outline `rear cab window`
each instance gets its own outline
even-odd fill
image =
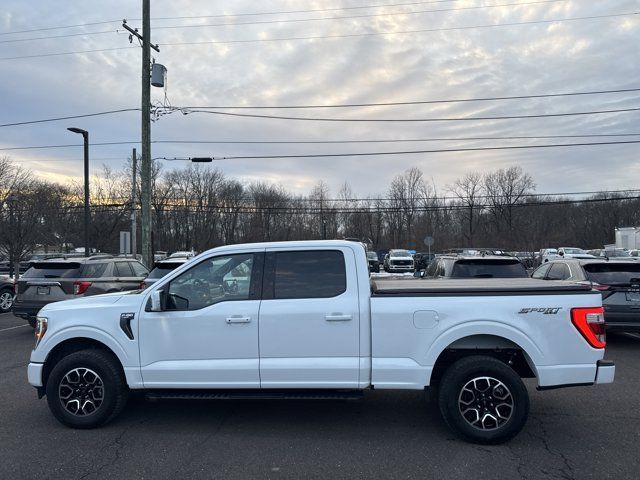
[[[310,251],[297,251],[275,252],[268,253],[267,260],[267,268],[270,273],[265,284],[265,298],[276,299],[292,299],[329,298],[339,296],[347,290],[347,278],[344,254],[338,250],[312,250]]]

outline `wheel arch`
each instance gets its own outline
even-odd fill
[[[88,337],[73,337],[62,341],[53,347],[48,353],[45,360],[42,373],[42,390],[46,389],[48,379],[51,372],[57,363],[66,356],[82,350],[93,349],[103,351],[113,356],[124,378],[125,378],[125,373],[122,360],[113,349],[104,343],[96,339]]]
[[[459,359],[472,355],[484,355],[497,358],[514,369],[522,378],[539,378],[536,366],[540,361],[542,354],[535,344],[521,332],[505,325],[488,325],[484,321],[470,329],[466,325],[465,332],[452,332],[439,337],[427,354],[427,361],[429,365],[433,365],[427,385],[437,385],[444,372],[452,364]]]

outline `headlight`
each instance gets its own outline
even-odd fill
[[[35,336],[36,340],[34,349],[36,348],[44,336],[47,330],[48,320],[46,317],[37,317],[37,325],[35,331]]]

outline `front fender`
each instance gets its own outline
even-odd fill
[[[32,351],[31,358],[31,362],[38,363],[44,363],[52,350],[57,346],[66,340],[82,338],[87,338],[102,343],[114,353],[124,368],[126,367],[136,366],[139,362],[137,358],[132,358],[131,353],[128,353],[126,348],[116,339],[97,328],[85,325],[69,327],[57,331],[50,336],[45,336],[37,348]]]

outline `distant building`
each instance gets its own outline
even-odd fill
[[[615,248],[622,248],[630,250],[639,249],[640,247],[640,227],[620,227],[615,229]]]

